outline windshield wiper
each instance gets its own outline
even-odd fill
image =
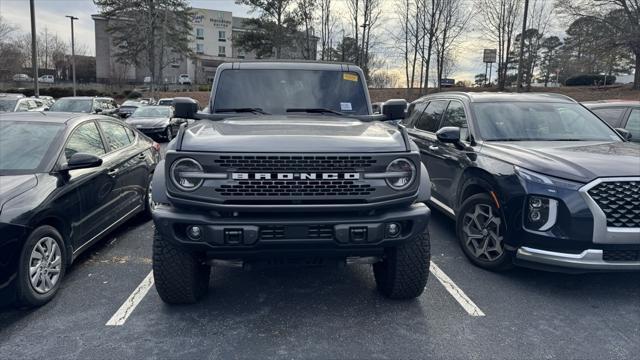
[[[330,109],[324,108],[290,108],[285,110],[287,111],[285,112],[302,112],[313,113],[328,114],[332,114],[342,116],[348,116],[348,115],[341,112]]]
[[[215,112],[217,113],[226,112],[247,113],[252,113],[266,115],[271,115],[260,108],[254,107],[249,107],[247,108],[234,108],[216,109]]]

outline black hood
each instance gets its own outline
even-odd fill
[[[129,117],[124,121],[134,127],[139,128],[161,128],[166,127],[169,123],[170,119],[167,117]]]
[[[295,153],[308,152],[399,152],[407,150],[402,135],[398,129],[381,122],[363,122],[356,119],[319,115],[309,116],[271,116],[237,117],[219,121],[200,120],[186,129],[181,149],[186,151],[233,152],[291,152]]]
[[[484,142],[482,152],[486,154],[536,172],[552,176],[585,183],[599,177],[611,177],[640,176],[640,145],[630,142],[574,141],[537,141],[515,142],[495,142]]]
[[[31,175],[16,175],[0,176],[0,212],[2,208],[7,201],[15,197],[36,186],[38,182],[35,175],[29,174]]]

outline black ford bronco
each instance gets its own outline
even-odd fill
[[[394,127],[382,121],[405,110],[385,105],[385,114],[373,115],[366,83],[361,69],[352,65],[311,62],[241,62],[223,64],[217,68],[208,108],[198,113],[194,100],[175,98],[176,117],[198,120],[182,127],[176,137],[168,146],[164,162],[159,164],[152,180],[152,199],[154,224],[153,267],[156,289],[166,303],[193,303],[207,292],[212,264],[282,264],[357,263],[372,264],[378,290],[389,298],[406,299],[420,296],[427,282],[430,260],[430,245],[427,230],[430,209],[422,203],[430,198],[430,181],[416,146],[409,138],[403,127]]]

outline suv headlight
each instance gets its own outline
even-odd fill
[[[170,176],[174,185],[181,190],[186,191],[193,191],[200,187],[204,181],[203,177],[194,176],[192,175],[203,174],[203,167],[196,160],[189,158],[183,158],[175,161],[172,165],[170,171]]]
[[[536,231],[546,231],[552,228],[556,222],[558,210],[558,201],[544,196],[532,195],[527,197],[524,215],[525,216],[524,223],[525,228]]]
[[[406,189],[411,186],[416,176],[416,169],[414,165],[410,160],[403,158],[399,158],[392,161],[388,166],[386,170],[387,174],[392,176],[386,176],[386,181],[389,187],[395,190],[402,190]]]

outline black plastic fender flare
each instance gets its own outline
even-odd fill
[[[154,202],[166,204],[170,203],[168,198],[166,194],[166,187],[165,168],[164,164],[165,160],[161,160],[156,166],[155,170],[153,174],[152,183],[152,198]]]

